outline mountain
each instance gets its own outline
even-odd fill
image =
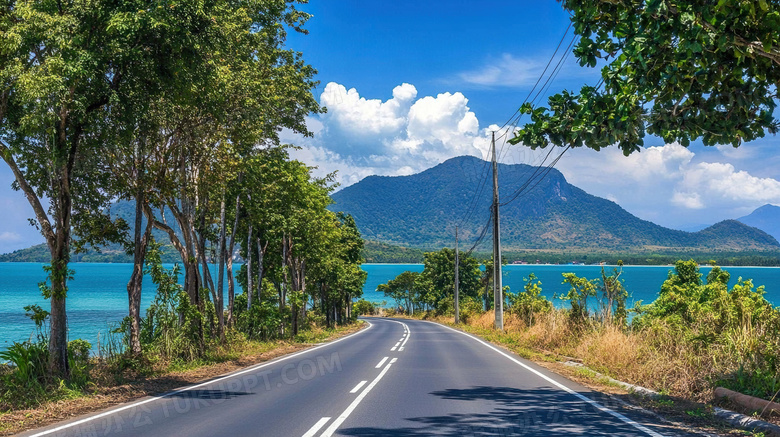
[[[776,239],[762,231],[733,220],[725,221],[693,233],[669,229],[635,217],[611,201],[591,195],[567,182],[561,172],[521,164],[511,165],[499,164],[499,190],[501,194],[501,232],[502,246],[506,249],[627,250],[648,249],[765,250],[779,250],[780,245]],[[371,176],[334,194],[332,209],[352,214],[364,238],[369,240],[420,248],[437,248],[454,245],[454,228],[458,224],[461,246],[468,249],[488,223],[492,192],[490,164],[475,157],[456,157],[418,174],[407,176]],[[543,177],[524,185],[534,175]]]
[[[780,240],[780,207],[771,204],[767,204],[753,211],[751,214],[737,219],[740,222],[759,229],[774,237],[776,239]]]

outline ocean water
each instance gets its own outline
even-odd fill
[[[67,309],[70,339],[82,338],[96,345],[99,334],[104,339],[111,326],[120,321],[128,313],[126,285],[132,270],[132,264],[75,263],[70,266],[75,272],[74,279],[69,282]],[[45,279],[41,263],[0,263],[0,348],[5,348],[13,342],[28,340],[34,332],[34,325],[24,314],[23,306],[37,304],[48,310],[49,302],[42,297],[37,284]],[[503,268],[503,282],[514,292],[522,289],[523,281],[530,273],[534,273],[542,283],[543,294],[549,298],[566,292],[569,288],[562,284],[561,273],[572,272],[590,279],[599,278],[601,270],[599,266],[565,265],[508,265]],[[630,295],[627,303],[632,306],[637,299],[650,304],[654,299],[672,267],[662,266],[625,266],[621,277]],[[423,271],[422,264],[367,264],[362,267],[368,274],[363,297],[371,301],[393,305],[393,301],[376,291],[377,286],[388,281],[404,271]],[[732,286],[739,278],[752,279],[755,285],[764,285],[767,291],[766,298],[776,305],[780,305],[780,267],[729,267]],[[147,276],[144,280],[141,309],[143,313],[153,299],[154,285]],[[708,268],[702,268],[702,273],[706,275]]]
[[[532,273],[541,281],[542,294],[549,299],[567,293],[570,286],[563,284],[562,273],[570,272],[589,279],[601,278],[601,266],[595,265],[505,265],[502,269],[502,284],[510,287],[511,292],[522,291],[526,279]],[[629,307],[633,307],[636,301],[641,301],[645,304],[651,303],[657,296],[662,284],[674,267],[668,266],[625,266],[620,277],[629,293],[627,303]],[[724,267],[731,274],[730,287],[737,283],[740,277],[746,280],[752,278],[754,286],[764,285],[766,290],[765,297],[775,305],[780,305],[780,267]],[[404,271],[423,271],[422,264],[370,264],[362,266],[369,273],[364,291],[364,298],[379,303],[386,300],[388,305],[394,305],[393,301],[376,290],[376,286]],[[700,271],[705,277],[711,269],[703,266]],[[555,306],[563,306],[564,302],[556,299]],[[606,267],[607,275],[611,274],[614,267]]]

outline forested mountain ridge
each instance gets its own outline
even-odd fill
[[[513,199],[530,177],[544,173],[532,166],[499,164],[499,182],[501,202],[508,203],[501,208],[501,244],[508,249],[595,249],[624,250],[658,248],[682,248],[716,250],[777,250],[780,246],[777,240],[764,232],[733,220],[725,221],[694,233],[670,229],[635,217],[614,202],[591,195],[567,182],[560,172],[553,169],[541,180],[537,178]],[[459,232],[462,244],[466,248],[477,239],[488,220],[492,193],[490,164],[475,157],[465,156],[453,158],[418,174],[407,176],[371,176],[332,195],[334,202],[332,209],[352,214],[365,239],[420,248],[436,248],[454,245],[454,226],[461,224]]]

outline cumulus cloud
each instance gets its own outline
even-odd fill
[[[730,162],[713,162],[708,160],[718,157],[709,152],[699,153],[675,143],[662,146],[650,147],[626,157],[616,148],[608,148],[598,152],[587,149],[577,149],[564,158],[558,166],[571,182],[591,193],[609,198],[640,217],[665,225],[682,227],[686,224],[709,224],[728,218],[737,218],[764,204],[780,202],[780,181],[770,177],[758,177],[745,170],[738,169]]]
[[[680,185],[681,190],[690,193],[701,193],[707,196],[711,203],[764,203],[780,201],[780,181],[772,178],[758,178],[745,171],[738,171],[731,163],[713,163],[703,162],[692,166],[683,173],[683,179]]]
[[[447,92],[418,98],[418,91],[413,85],[405,83],[393,88],[391,99],[385,100],[364,98],[356,89],[332,82],[327,84],[320,98],[321,104],[327,107],[328,112],[308,121],[309,129],[316,132],[313,139],[297,137],[283,139],[306,147],[294,153],[295,157],[320,168],[321,174],[338,169],[340,183],[345,186],[356,182],[369,174],[390,175],[406,175],[416,173],[455,156],[470,155],[482,157],[489,141],[484,130],[480,130],[478,119],[468,106],[468,99],[460,92]]]

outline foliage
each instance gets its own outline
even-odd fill
[[[597,296],[598,280],[589,280],[586,278],[581,278],[573,273],[563,273],[564,280],[564,284],[568,283],[570,286],[568,293],[559,297],[563,300],[569,301],[571,308],[569,314],[570,320],[576,324],[581,324],[589,319],[588,297]]]
[[[552,304],[545,296],[541,295],[542,290],[541,283],[533,273],[530,273],[528,278],[524,278],[525,281],[524,290],[518,293],[507,293],[506,298],[509,304],[507,310],[512,313],[521,318],[528,327],[535,323],[535,316],[540,313],[546,313],[552,311]]]
[[[765,291],[763,286],[755,288],[750,280],[740,280],[729,290],[727,286],[729,274],[715,265],[703,281],[696,262],[692,261],[678,261],[661,288],[658,298],[651,304],[641,308],[641,314],[632,321],[633,328],[660,333],[650,338],[660,342],[665,337],[671,336],[678,342],[683,342],[709,356],[715,370],[711,376],[713,381],[739,391],[746,391],[765,397],[772,397],[780,377],[780,358],[777,353],[780,348],[780,310],[769,303],[764,297]]]
[[[261,302],[253,301],[252,308],[246,309],[247,297],[245,293],[236,297],[236,329],[240,332],[245,334],[249,339],[262,340],[268,340],[278,337],[283,320],[289,317],[289,311],[280,308],[269,301],[265,300]]]
[[[157,288],[154,300],[147,310],[146,315],[141,322],[140,342],[148,354],[153,354],[163,360],[192,360],[198,357],[202,356],[203,346],[200,341],[199,329],[203,320],[200,312],[189,302],[189,297],[178,283],[179,271],[178,264],[169,270],[162,266],[160,246],[157,242],[151,242],[147,256],[147,263],[145,271],[152,279]],[[125,334],[125,347],[129,345],[128,319],[121,328],[121,332]]]
[[[368,301],[364,299],[361,299],[353,303],[353,314],[358,316],[363,315],[374,315],[377,309],[377,305],[372,302]]]
[[[15,342],[5,350],[0,352],[0,359],[4,360],[12,364],[14,369],[13,373],[7,376],[11,380],[6,382],[8,383],[28,389],[39,389],[46,381],[46,368],[48,360],[48,350],[45,343],[37,342],[27,342],[19,343]]]
[[[413,313],[416,306],[426,302],[428,288],[425,283],[420,272],[406,271],[400,274],[385,284],[381,284],[377,287],[377,291],[383,292],[385,296],[395,300],[396,304],[399,308],[404,308],[406,312]]]
[[[362,255],[367,263],[423,263],[423,250],[413,248],[403,247],[375,241],[368,240],[364,242],[364,247]]]
[[[600,304],[602,311],[601,317],[606,324],[613,324],[620,327],[626,327],[628,312],[626,308],[626,300],[628,297],[628,293],[620,279],[622,273],[623,261],[619,260],[611,275],[607,275],[603,264],[601,271],[601,297]]]
[[[385,284],[380,284],[376,290],[384,292],[385,296],[395,300],[397,305],[406,312],[412,314],[417,310],[435,310],[437,314],[454,314],[454,267],[455,253],[453,249],[445,248],[437,252],[425,252],[424,257],[424,270],[420,272],[405,271]],[[479,267],[479,262],[469,254],[461,253],[459,259],[459,296],[462,310],[467,303],[478,303],[481,309],[482,284],[481,279],[482,273]]]
[[[545,147],[549,144],[576,147],[585,146],[597,150],[615,144],[627,155],[641,149],[646,133],[660,137],[667,143],[678,142],[685,146],[700,138],[705,145],[730,144],[735,147],[778,130],[778,121],[773,114],[777,101],[777,84],[780,79],[780,36],[776,30],[780,24],[780,7],[777,2],[722,0],[716,4],[688,0],[672,2],[644,0],[640,1],[560,0],[564,8],[570,12],[574,31],[580,38],[573,51],[582,66],[594,67],[601,63],[602,86],[584,86],[578,94],[566,91],[548,98],[549,108],[523,105],[520,112],[531,115],[531,120],[512,141],[532,147]]]

